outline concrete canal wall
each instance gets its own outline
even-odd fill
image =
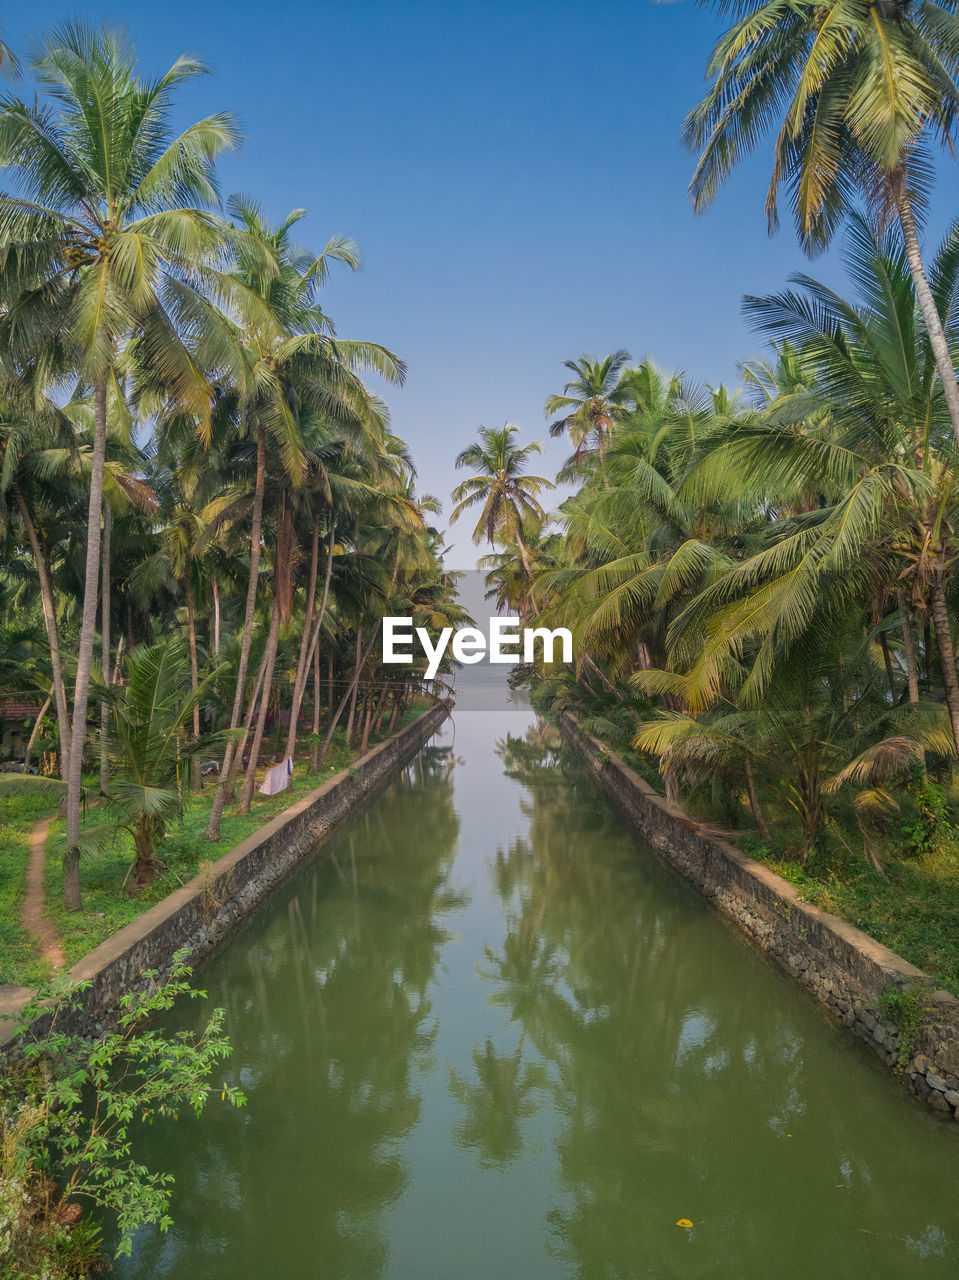
[[[725,840],[705,830],[678,807],[669,804],[598,739],[584,732],[569,714],[560,717],[561,732],[591,772],[599,788],[652,847],[808,989],[842,1023],[861,1038],[931,1107],[959,1118],[959,999],[936,987],[928,975],[848,923],[802,900],[794,886]],[[922,1022],[907,1038],[906,1051],[901,1055],[902,1031],[881,1008],[894,990],[907,993],[909,1003],[922,1006]]]

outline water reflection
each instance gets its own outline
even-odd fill
[[[251,1095],[247,1112],[214,1107],[201,1119],[146,1136],[158,1164],[176,1174],[175,1227],[168,1238],[145,1232],[119,1276],[194,1279],[451,1280],[632,1280],[675,1276],[754,1280],[843,1276],[951,1280],[958,1268],[955,1193],[959,1172],[959,1126],[945,1127],[906,1097],[859,1044],[824,1022],[819,1010],[623,829],[551,731],[515,704],[505,715],[479,711],[458,717],[455,752],[433,748],[393,787],[343,827],[326,848],[202,973],[214,1002],[227,1005],[235,1077]]]
[[[491,1039],[487,1038],[485,1045],[472,1051],[475,1078],[465,1078],[450,1068],[450,1093],[462,1107],[462,1119],[454,1126],[453,1137],[457,1147],[475,1151],[481,1167],[506,1169],[512,1165],[526,1145],[523,1133],[523,1122],[533,1117],[538,1110],[537,1094],[548,1087],[548,1075],[539,1064],[525,1062],[523,1037],[516,1049],[497,1052]]]
[[[794,1009],[801,997],[763,967],[715,965],[717,950],[738,949],[716,920],[696,929],[697,905],[683,885],[648,861],[640,874],[629,839],[593,795],[553,729],[537,722],[525,735],[496,743],[505,771],[526,789],[527,835],[496,851],[490,875],[502,905],[505,932],[477,970],[492,1005],[501,1005],[520,1032],[520,1051],[497,1055],[489,1038],[472,1056],[485,1064],[470,1113],[492,1125],[493,1098],[502,1097],[506,1153],[514,1161],[521,1150],[521,1070],[548,1092],[559,1125],[554,1142],[562,1193],[548,1212],[549,1249],[579,1277],[712,1274],[718,1256],[728,1259],[727,1275],[762,1275],[774,1254],[779,1274],[792,1274],[790,1248],[828,1268],[812,1274],[840,1274],[828,1262],[835,1240],[819,1249],[809,1218],[834,1226],[848,1212],[858,1251],[869,1234],[878,1261],[894,1243],[900,1254],[957,1258],[954,1210],[941,1195],[935,1223],[915,1238],[890,1231],[882,1206],[893,1208],[901,1175],[889,1179],[887,1146],[857,1122],[855,1101],[840,1086],[823,1091],[819,1061],[807,1072],[805,1037],[796,1031]],[[695,1223],[673,1263],[663,1253],[678,1218],[689,1216]],[[838,1057],[862,1074],[855,1046],[842,1044]],[[527,1042],[533,1058],[520,1069],[519,1055]],[[471,1146],[488,1159],[470,1124]],[[830,1139],[810,1145],[810,1130]],[[878,1196],[874,1172],[885,1174]],[[644,878],[656,891],[641,892]]]
[[[441,949],[450,937],[445,921],[466,902],[447,882],[458,833],[447,751],[430,749],[380,803],[361,814],[329,847],[329,857],[298,878],[267,919],[257,918],[241,941],[231,946],[227,965],[216,960],[204,974],[213,1000],[226,1006],[237,1078],[249,1096],[248,1110],[230,1116],[211,1106],[186,1149],[144,1134],[143,1154],[172,1169],[177,1180],[171,1234],[141,1233],[130,1270],[136,1275],[174,1276],[269,1275],[281,1257],[292,1275],[310,1275],[319,1256],[323,1275],[366,1280],[383,1272],[388,1253],[381,1215],[403,1193],[411,1175],[400,1144],[416,1125],[423,1106],[420,1080],[431,1067],[436,1028],[428,991]],[[429,815],[424,815],[419,797],[425,787],[430,791]]]

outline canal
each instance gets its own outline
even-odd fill
[[[244,1111],[210,1104],[204,1116],[147,1132],[136,1154],[176,1175],[170,1232],[142,1231],[116,1277],[221,1280],[457,1280],[585,1278],[955,1277],[959,1266],[959,1126],[926,1112],[873,1058],[634,839],[530,709],[500,691],[472,710],[468,699],[419,759],[344,826],[199,973],[212,1004],[225,1006],[234,1050],[225,1074],[249,1094]]]

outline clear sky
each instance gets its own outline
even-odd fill
[[[705,62],[720,26],[694,4],[538,2],[308,3],[204,0],[81,6],[38,0],[3,14],[4,35],[21,50],[29,33],[78,12],[91,20],[119,15],[134,35],[145,70],[160,71],[184,50],[200,53],[215,73],[181,95],[183,121],[223,108],[241,116],[246,144],[220,166],[223,191],[253,193],[275,219],[297,206],[310,210],[300,239],[318,249],[333,231],[354,236],[365,261],[359,277],[339,276],[323,297],[341,336],[379,340],[407,359],[411,370],[405,390],[389,394],[395,428],[414,449],[422,490],[437,493],[448,512],[454,458],[480,425],[498,426],[508,419],[547,445],[540,471],[552,475],[568,451],[547,438],[541,403],[565,381],[562,359],[623,347],[706,382],[735,381],[737,361],[761,350],[739,315],[742,294],[779,290],[792,270],[809,269],[789,225],[769,240],[763,213],[769,146],[741,170],[705,218],[694,217],[686,194],[694,160],[680,145],[681,120],[702,94]],[[944,166],[935,198],[937,232],[956,209],[956,169]],[[453,565],[473,563],[465,521],[452,529]],[[811,267],[823,279],[842,282],[835,253]]]

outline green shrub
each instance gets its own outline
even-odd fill
[[[115,1219],[120,1233],[117,1255],[129,1254],[133,1235],[141,1225],[155,1224],[165,1231],[172,1224],[168,1212],[172,1176],[140,1165],[131,1152],[134,1127],[176,1117],[187,1108],[200,1115],[213,1089],[211,1078],[215,1065],[229,1055],[232,1047],[222,1029],[224,1011],[214,1009],[204,1031],[164,1033],[149,1022],[181,998],[204,998],[206,993],[190,987],[183,952],[174,957],[169,977],[146,992],[123,996],[116,1030],[93,1042],[60,1029],[69,1011],[79,1006],[77,994],[88,983],[63,993],[43,985],[21,1015],[17,1029],[24,1038],[24,1065],[4,1082],[0,1118],[3,1141],[0,1174],[0,1274],[7,1280],[43,1275],[51,1280],[86,1274],[99,1254],[98,1227],[77,1217],[79,1210],[93,1207]],[[247,1100],[235,1086],[221,1084],[220,1099],[239,1107]],[[155,981],[156,970],[143,975]]]

